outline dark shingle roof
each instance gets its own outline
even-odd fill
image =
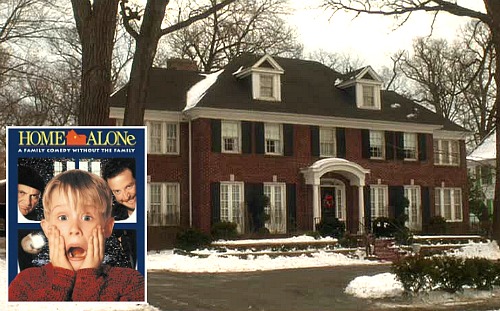
[[[348,89],[341,89],[335,86],[336,81],[345,79],[345,76],[320,63],[313,61],[276,57],[272,58],[283,68],[284,73],[281,77],[281,102],[276,102],[257,100],[252,99],[251,81],[249,77],[239,79],[232,74],[243,68],[248,68],[255,64],[262,56],[251,54],[244,54],[236,58],[225,67],[224,72],[219,75],[217,80],[208,90],[204,97],[197,103],[196,107],[203,107],[240,110],[340,117],[355,119],[389,121],[419,124],[443,125],[445,130],[456,131],[465,131],[463,128],[445,119],[431,111],[392,91],[381,91],[382,110],[372,110],[360,109],[356,107],[354,93]],[[146,105],[146,109],[182,111],[186,104],[186,93],[191,86],[204,78],[200,73],[155,68],[151,73]],[[123,88],[113,96],[111,100],[111,106],[124,107],[125,100]]]

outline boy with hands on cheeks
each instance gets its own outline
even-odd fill
[[[42,267],[29,268],[20,272],[9,286],[9,301],[144,301],[144,278],[139,272],[131,268],[113,267],[101,264],[104,258],[105,239],[111,235],[115,220],[112,216],[112,196],[111,191],[104,180],[98,176],[81,170],[71,170],[60,174],[53,178],[46,187],[43,200],[45,218],[41,222],[42,228],[48,240],[50,263]]]

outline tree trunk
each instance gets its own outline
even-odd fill
[[[487,9],[487,13],[491,20],[490,24],[489,24],[492,35],[493,45],[494,45],[496,66],[495,72],[496,92],[496,96],[494,105],[495,115],[496,147],[496,158],[495,191],[493,214],[493,219],[492,238],[500,243],[500,2],[497,0],[485,0],[485,6]]]
[[[143,125],[146,98],[150,72],[156,52],[158,42],[161,36],[161,24],[163,20],[168,0],[149,0],[147,3],[139,35],[136,39],[136,48],[133,60],[133,64],[131,70],[130,79],[127,88],[127,97],[124,120],[124,125]]]
[[[104,125],[108,124],[109,114],[109,101],[111,90],[111,63],[116,25],[118,5],[118,0],[95,0],[92,6],[89,1],[75,0],[71,1],[82,48],[82,60],[81,89],[80,102],[78,106],[78,125]]]

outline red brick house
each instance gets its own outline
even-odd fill
[[[164,239],[167,228],[192,226],[209,232],[213,223],[223,220],[237,222],[240,233],[248,232],[247,204],[257,193],[270,197],[270,207],[265,210],[270,217],[266,224],[271,233],[285,233],[314,230],[326,209],[332,211],[336,217],[345,222],[350,233],[361,233],[372,220],[380,216],[396,217],[404,213],[408,215],[407,226],[414,231],[425,232],[431,217],[442,215],[456,232],[466,232],[468,223],[467,182],[464,138],[465,130],[396,93],[383,90],[381,79],[371,67],[364,67],[348,75],[343,75],[317,62],[276,57],[245,54],[233,61],[218,73],[206,75],[172,66],[168,69],[153,69],[150,78],[146,106],[145,123],[148,127],[148,215],[150,238]],[[125,95],[123,88],[111,97],[111,116],[119,125],[124,113]],[[405,212],[398,203],[403,196],[409,199],[409,206]]]

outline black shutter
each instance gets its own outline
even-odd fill
[[[289,184],[286,184],[287,216],[287,232],[295,232],[297,228],[296,207],[296,185],[291,183],[287,183]]]
[[[394,218],[396,219],[400,219],[400,218],[405,212],[403,204],[404,202],[404,187],[402,186],[390,186],[389,189],[389,206],[392,206],[394,209]]]
[[[367,184],[363,189],[364,202],[365,222],[365,228],[367,232],[371,232],[372,225],[371,220],[371,207],[370,192],[370,188]]]
[[[265,144],[264,139],[264,123],[260,122],[256,122],[254,125],[255,137],[255,149],[257,154],[264,154],[265,147],[264,144]]]
[[[346,145],[345,132],[345,128],[336,128],[336,131],[337,155],[335,155],[339,158],[345,158],[346,156]]]
[[[396,158],[399,160],[404,160],[404,136],[403,132],[397,132],[395,133],[396,139]]]
[[[311,138],[310,137],[311,147],[311,155],[314,156],[318,157],[320,154],[320,143],[319,130],[319,126],[310,126]]]
[[[431,217],[430,195],[430,191],[429,187],[423,187],[421,188],[422,194],[421,192],[422,198],[422,221],[423,225],[428,225],[430,221]]]
[[[426,138],[426,134],[420,133],[418,135],[418,157],[419,161],[426,161],[427,159],[427,149]]]
[[[211,190],[211,207],[212,225],[216,223],[220,222],[220,183],[218,182],[213,182],[210,184]]]
[[[393,160],[394,158],[394,132],[390,131],[386,131],[384,135],[385,135],[385,159],[389,160]]]
[[[241,122],[242,136],[242,153],[247,154],[252,153],[252,135],[251,131],[252,123],[247,121],[243,121]]]
[[[283,151],[285,156],[291,156],[293,155],[294,141],[294,128],[293,124],[283,124],[284,147]]]
[[[369,130],[363,129],[361,130],[362,142],[362,158],[368,159],[369,157],[370,159],[370,145],[369,134]]]
[[[211,132],[212,148],[212,152],[221,152],[221,120],[216,119],[212,119],[211,122]]]

